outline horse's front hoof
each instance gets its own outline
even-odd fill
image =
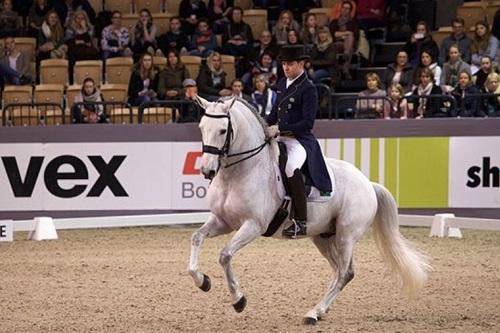
[[[246,297],[244,296],[242,296],[239,301],[232,305],[237,313],[241,313],[245,308],[247,303]]]
[[[316,325],[317,321],[317,319],[315,318],[309,317],[305,317],[303,321],[305,325]]]
[[[202,291],[207,292],[211,289],[211,281],[209,277],[205,274],[203,274],[203,282],[201,286],[199,287]]]

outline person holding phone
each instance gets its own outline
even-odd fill
[[[414,68],[418,67],[420,60],[420,55],[423,51],[427,51],[431,55],[432,59],[438,59],[439,53],[439,49],[437,44],[432,38],[429,27],[427,22],[423,21],[419,21],[416,26],[416,31],[408,39],[404,48],[409,56],[410,63]]]

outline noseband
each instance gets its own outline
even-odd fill
[[[220,148],[213,146],[203,144],[202,149],[203,153],[207,153],[219,156],[219,162],[222,160],[220,159],[226,158],[250,154],[250,155],[231,163],[224,166],[224,168],[230,167],[246,160],[256,155],[262,151],[265,146],[271,142],[271,138],[266,138],[265,142],[259,146],[255,148],[241,152],[237,153],[229,154],[229,151],[231,143],[231,138],[233,137],[234,133],[232,126],[231,119],[229,113],[220,115],[205,113],[204,116],[211,118],[228,118],[228,126],[226,132],[226,137],[224,143],[224,145]],[[219,167],[221,164],[220,162]]]

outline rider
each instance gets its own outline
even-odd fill
[[[286,77],[281,79],[277,85],[277,100],[266,120],[270,126],[269,133],[273,136],[280,134],[278,140],[286,145],[288,156],[285,170],[288,178],[289,189],[294,209],[294,224],[283,230],[283,235],[294,238],[298,236],[306,235],[307,209],[307,201],[304,182],[300,170],[303,166],[314,186],[324,195],[328,195],[332,190],[332,185],[319,144],[311,131],[313,127],[318,107],[318,94],[314,85],[308,78],[303,66],[308,58],[304,46],[295,45],[291,46],[283,46],[278,59],[281,63]]]

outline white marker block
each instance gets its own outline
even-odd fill
[[[3,220],[5,221],[0,221],[0,242],[9,242],[13,241],[13,221],[11,220]]]
[[[33,240],[37,241],[44,240],[49,240],[58,239],[57,232],[54,225],[53,221],[51,217],[35,217],[34,220],[35,223],[34,228],[28,235],[28,240]]]

